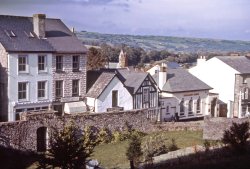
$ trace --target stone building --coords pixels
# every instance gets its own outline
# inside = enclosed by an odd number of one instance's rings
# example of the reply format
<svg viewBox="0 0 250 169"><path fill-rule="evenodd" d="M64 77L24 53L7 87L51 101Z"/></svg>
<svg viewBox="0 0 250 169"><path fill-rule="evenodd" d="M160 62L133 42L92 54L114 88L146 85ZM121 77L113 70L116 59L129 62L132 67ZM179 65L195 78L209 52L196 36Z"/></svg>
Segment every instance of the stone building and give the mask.
<svg viewBox="0 0 250 169"><path fill-rule="evenodd" d="M1 91L2 95L1 100L1 121L13 121L19 118L19 112L48 110L53 106L56 110L63 110L63 106L69 102L79 102L86 92L86 49L73 33L68 29L60 19L54 19L48 18L43 14L36 14L32 17L10 16L0 15L0 62L2 66L0 70L1 82ZM70 110L70 105L65 106Z"/></svg>

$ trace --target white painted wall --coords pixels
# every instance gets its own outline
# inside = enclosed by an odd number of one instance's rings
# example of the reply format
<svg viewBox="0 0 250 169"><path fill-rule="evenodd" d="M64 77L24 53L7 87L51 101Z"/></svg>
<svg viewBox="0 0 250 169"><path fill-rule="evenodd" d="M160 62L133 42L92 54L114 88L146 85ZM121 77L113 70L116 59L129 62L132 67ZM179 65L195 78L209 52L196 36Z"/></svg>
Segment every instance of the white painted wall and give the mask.
<svg viewBox="0 0 250 169"><path fill-rule="evenodd" d="M234 101L234 92L235 78L235 74L240 73L234 69L215 57L211 59L210 59L201 65L200 66L198 65L190 69L189 68L189 72L207 84L213 88L213 90L211 90L211 92L220 94L219 95L219 99L228 104L228 118L232 112L232 106L230 106L230 102Z"/></svg>
<svg viewBox="0 0 250 169"><path fill-rule="evenodd" d="M156 70L159 71L160 70L160 66L158 65L156 65L154 66L148 70L147 71L152 77L154 75Z"/></svg>
<svg viewBox="0 0 250 169"><path fill-rule="evenodd" d="M133 99L129 92L128 91L117 77L115 77L105 89L101 95L96 99L88 97L87 98L87 105L90 107L96 106L94 112L98 112L96 113L102 112L106 112L107 108L112 108L112 90L118 90L118 106L120 107L124 107L124 110L132 110L133 108Z"/></svg>
<svg viewBox="0 0 250 169"><path fill-rule="evenodd" d="M169 106L169 112L170 113L166 112L166 107L162 112L162 117L163 119L166 118L168 119L175 116L175 113L178 112L180 118L180 103L183 97L184 101L185 110L184 115L185 116L184 118L188 117L188 107L189 101L191 98L192 96L193 104L193 110L195 117L196 115L196 107L198 98L200 97L201 101L200 107L201 105L201 114L204 115L210 115L210 107L209 92L205 90L203 91L185 92L178 93L174 93L173 92L172 97L160 97L160 102L163 102L164 107ZM162 96L167 95L165 92Z"/></svg>
<svg viewBox="0 0 250 169"><path fill-rule="evenodd" d="M46 53L48 54L41 54L42 55L46 55L47 57L47 71L42 73L38 73L38 56L39 54L34 54L32 53L26 54L28 59L28 66L25 68L28 69L27 73L19 73L18 70L18 56L18 53L8 54L8 93L9 105L8 120L11 121L15 120L15 113L12 108L18 109L19 108L30 108L34 106L35 105L48 106L49 102L53 101L52 100L52 68L51 70L52 64L52 54ZM25 101L18 101L18 82L28 82L28 87L27 100ZM46 86L47 90L46 94L46 98L42 100L38 100L37 91L37 82L39 81L46 81ZM20 106L15 106L18 104Z"/></svg>

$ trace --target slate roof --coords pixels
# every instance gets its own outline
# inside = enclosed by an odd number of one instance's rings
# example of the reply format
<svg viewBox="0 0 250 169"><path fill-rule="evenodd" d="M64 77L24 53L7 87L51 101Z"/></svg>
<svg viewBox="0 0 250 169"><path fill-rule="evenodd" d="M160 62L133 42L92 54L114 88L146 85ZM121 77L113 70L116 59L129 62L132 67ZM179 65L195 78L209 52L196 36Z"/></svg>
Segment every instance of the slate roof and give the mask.
<svg viewBox="0 0 250 169"><path fill-rule="evenodd" d="M246 73L250 73L250 59L248 57L244 56L216 56L216 58L217 58L239 72L244 74Z"/></svg>
<svg viewBox="0 0 250 169"><path fill-rule="evenodd" d="M87 50L81 42L65 25L60 19L53 19L45 18L45 29L46 37L43 39L39 39L37 36L33 37L27 37L26 33L28 34L33 31L33 17L10 16L4 15L0 15L0 42L6 50L8 52L46 52L69 53L86 53ZM9 37L5 31L12 31L17 37Z"/></svg>
<svg viewBox="0 0 250 169"><path fill-rule="evenodd" d="M172 93L175 92L194 91L204 90L208 90L212 89L212 88L194 76L186 70L184 69L178 68L180 69L167 69L167 81L163 87L163 89L161 90ZM158 73L154 75L153 76L154 80L158 83Z"/></svg>
<svg viewBox="0 0 250 169"><path fill-rule="evenodd" d="M93 84L87 93L87 97L98 98L104 90L116 75L114 72L102 72L95 82ZM91 76L91 74L88 75Z"/></svg>
<svg viewBox="0 0 250 169"><path fill-rule="evenodd" d="M131 95L135 94L145 79L148 75L148 73L136 71L125 68L121 68L119 69L102 69L98 71L88 71L87 74L87 97L90 97L97 98L105 89L115 76L120 80L131 94Z"/></svg>
<svg viewBox="0 0 250 169"><path fill-rule="evenodd" d="M123 68L125 69L117 69L118 71L125 80L124 83L126 87L127 87L131 94L135 94L141 85L142 83L148 75L149 73L137 71L126 69L128 68Z"/></svg>

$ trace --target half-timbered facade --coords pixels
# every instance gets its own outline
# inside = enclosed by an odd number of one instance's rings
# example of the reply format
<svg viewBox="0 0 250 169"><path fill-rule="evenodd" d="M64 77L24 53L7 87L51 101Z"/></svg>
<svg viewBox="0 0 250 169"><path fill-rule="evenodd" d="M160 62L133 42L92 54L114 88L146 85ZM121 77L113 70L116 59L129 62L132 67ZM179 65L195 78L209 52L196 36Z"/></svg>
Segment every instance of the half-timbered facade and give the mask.
<svg viewBox="0 0 250 169"><path fill-rule="evenodd" d="M89 110L93 112L103 112L117 110L127 110L148 108L152 108L157 106L158 100L157 88L156 84L150 74L148 73L132 70L125 68L119 69L103 69L95 72L88 72L87 91L88 89L86 100Z"/></svg>
<svg viewBox="0 0 250 169"><path fill-rule="evenodd" d="M147 75L147 76L142 83L138 89L134 95L133 93L133 108L136 109L147 108L156 107L157 105L158 96L157 93L157 89L154 81L150 75Z"/></svg>

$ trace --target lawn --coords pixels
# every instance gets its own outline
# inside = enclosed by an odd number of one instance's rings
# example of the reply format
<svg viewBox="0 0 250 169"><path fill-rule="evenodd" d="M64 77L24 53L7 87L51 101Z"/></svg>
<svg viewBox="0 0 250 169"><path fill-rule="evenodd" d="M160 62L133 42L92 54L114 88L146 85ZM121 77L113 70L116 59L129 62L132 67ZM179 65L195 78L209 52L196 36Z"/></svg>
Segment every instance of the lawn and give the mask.
<svg viewBox="0 0 250 169"><path fill-rule="evenodd" d="M114 168L119 169L117 168L122 169L129 168L129 163L125 156L127 145L128 147L128 141L122 141L122 142L106 144L100 145L95 148L95 151L93 155L93 159L97 159L101 164L102 167L110 169ZM150 137L153 137L160 134L162 139L163 137L166 143L166 144L170 144L173 137L174 140L175 138L176 143L179 148L182 148L197 145L201 145L203 144L202 135L202 131L171 131L173 132L167 131L161 131L163 132L152 133L148 135L143 138L143 141L150 139Z"/></svg>

